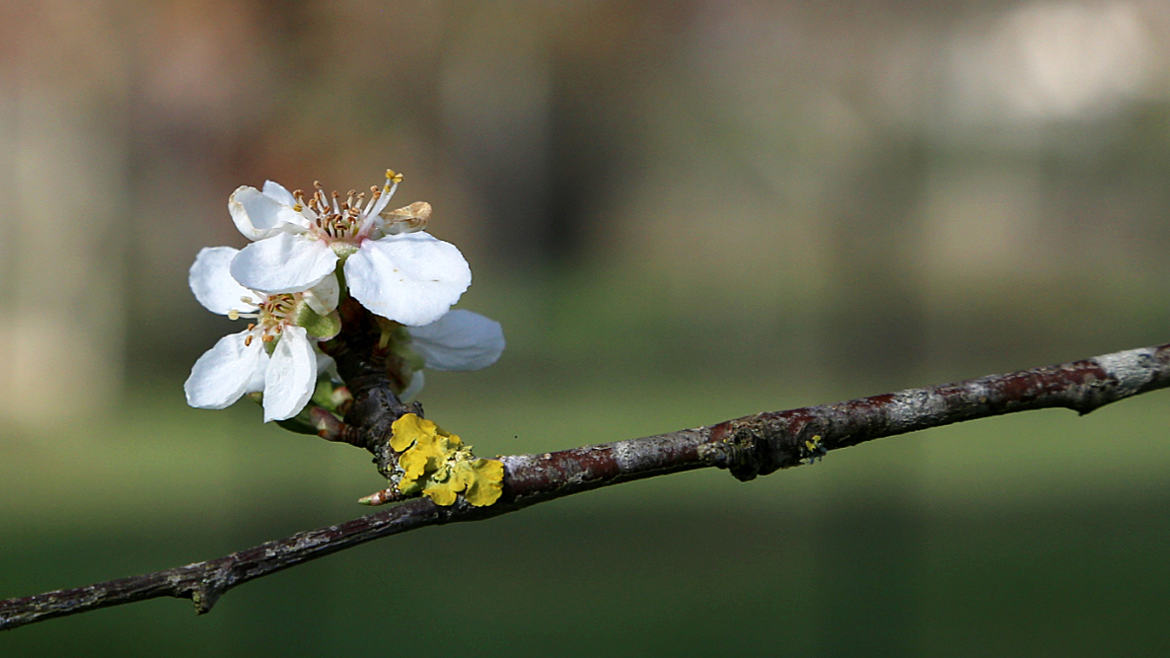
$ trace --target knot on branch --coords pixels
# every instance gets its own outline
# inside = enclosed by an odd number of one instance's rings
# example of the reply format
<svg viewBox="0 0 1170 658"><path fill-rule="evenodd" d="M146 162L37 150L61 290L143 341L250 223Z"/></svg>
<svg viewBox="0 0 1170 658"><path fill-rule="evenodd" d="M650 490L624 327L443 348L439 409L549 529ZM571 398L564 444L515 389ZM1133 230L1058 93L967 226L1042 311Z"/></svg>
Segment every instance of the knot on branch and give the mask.
<svg viewBox="0 0 1170 658"><path fill-rule="evenodd" d="M227 590L227 585L217 578L205 578L190 590L190 597L197 614L204 614L209 612L220 597Z"/></svg>
<svg viewBox="0 0 1170 658"><path fill-rule="evenodd" d="M766 475L779 469L797 465L803 460L819 457L824 451L818 437L805 441L787 430L782 422L772 422L764 413L729 421L714 426L711 431L712 441L700 449L703 457L714 466L727 469L733 476L742 481L748 481L760 475Z"/></svg>

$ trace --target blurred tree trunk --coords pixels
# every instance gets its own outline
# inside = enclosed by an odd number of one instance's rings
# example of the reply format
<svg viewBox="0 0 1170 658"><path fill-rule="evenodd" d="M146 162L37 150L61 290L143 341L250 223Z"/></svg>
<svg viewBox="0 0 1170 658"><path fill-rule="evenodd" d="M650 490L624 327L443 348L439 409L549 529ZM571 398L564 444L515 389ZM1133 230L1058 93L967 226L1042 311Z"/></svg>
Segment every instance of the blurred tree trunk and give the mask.
<svg viewBox="0 0 1170 658"><path fill-rule="evenodd" d="M46 424L84 418L111 406L121 387L124 334L124 261L133 236L121 234L126 224L118 214L126 187L127 87L124 78L112 74L100 84L63 84L52 77L68 75L57 68L74 66L72 60L40 59L25 70L35 72L6 83L0 101L0 128L8 157L0 160L0 175L7 183L0 207L5 239L0 244L0 302L5 310L5 320L0 326L4 365L0 388L6 422Z"/></svg>

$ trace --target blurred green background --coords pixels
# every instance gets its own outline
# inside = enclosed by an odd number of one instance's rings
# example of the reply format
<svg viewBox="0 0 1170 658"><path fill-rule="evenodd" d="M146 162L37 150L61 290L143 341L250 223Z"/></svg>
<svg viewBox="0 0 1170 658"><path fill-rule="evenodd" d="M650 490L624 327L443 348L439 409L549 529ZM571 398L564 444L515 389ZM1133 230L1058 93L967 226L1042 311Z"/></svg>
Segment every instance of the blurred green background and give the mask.
<svg viewBox="0 0 1170 658"><path fill-rule="evenodd" d="M0 3L0 223L0 298L7 313L0 327L0 598L174 567L364 513L353 501L382 485L364 452L263 426L253 404L217 413L186 408L180 388L192 362L233 324L203 311L187 290L186 270L201 246L245 244L226 214L226 197L239 184L363 188L390 166L407 174L398 198L433 203L432 234L461 246L476 276L461 305L501 320L510 343L501 362L482 373L432 373L421 396L429 415L488 455L551 450L1088 356L1169 340L1170 9L1148 1L757 3L168 2ZM342 655L359 652L542 655L761 653L837 655L1081 655L1165 653L1170 397L1157 392L1081 417L1055 410L943 428L836 452L819 464L740 484L723 472L693 472L609 488L477 524L434 528L376 542L241 586L198 619L185 601L153 600L0 633L0 655Z"/></svg>

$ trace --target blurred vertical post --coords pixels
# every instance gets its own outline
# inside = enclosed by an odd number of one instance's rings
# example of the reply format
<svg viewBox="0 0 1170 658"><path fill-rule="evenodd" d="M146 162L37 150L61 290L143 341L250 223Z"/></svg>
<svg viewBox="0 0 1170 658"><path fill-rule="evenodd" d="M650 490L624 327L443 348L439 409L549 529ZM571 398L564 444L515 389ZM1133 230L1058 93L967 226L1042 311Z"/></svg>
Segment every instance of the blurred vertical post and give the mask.
<svg viewBox="0 0 1170 658"><path fill-rule="evenodd" d="M21 31L42 36L8 43L16 66L6 66L6 79L0 87L0 129L7 153L0 161L0 173L8 188L0 198L0 218L5 236L0 249L0 300L6 320L0 324L0 357L4 362L0 383L3 420L9 427L50 426L88 416L112 403L122 384L125 261L131 236L122 234L128 224L118 211L125 205L127 151L125 118L128 89L123 69L100 34L101 26L75 15L66 22L48 12L26 16ZM53 34L65 30L90 31L90 37L59 51L44 45L44 33L29 22Z"/></svg>

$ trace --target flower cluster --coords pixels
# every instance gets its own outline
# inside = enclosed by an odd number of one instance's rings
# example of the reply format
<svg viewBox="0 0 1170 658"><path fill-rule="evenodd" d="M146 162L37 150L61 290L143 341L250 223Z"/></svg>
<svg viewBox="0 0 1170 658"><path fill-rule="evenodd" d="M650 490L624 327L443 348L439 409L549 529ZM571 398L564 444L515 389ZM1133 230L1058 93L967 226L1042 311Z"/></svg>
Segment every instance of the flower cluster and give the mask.
<svg viewBox="0 0 1170 658"><path fill-rule="evenodd" d="M499 323L466 310L450 310L471 283L470 268L458 248L423 231L431 214L431 205L421 201L393 210L386 209L403 176L388 169L384 185L371 187L368 193L327 194L317 182L311 195L267 181L261 190L243 185L229 197L228 210L237 229L252 242L239 251L230 247L204 248L190 269L189 282L197 300L212 313L250 320L245 330L224 337L197 360L185 385L186 399L192 407L222 409L249 393L261 394L265 422L285 420L297 415L309 403L320 377L328 377L333 361L319 350L318 342L334 337L342 328L336 307L348 295L376 315L404 327L408 339L402 348L413 352L419 367L447 370L474 370L493 364L505 346ZM422 384L421 371L415 371L406 394L415 394Z"/></svg>

